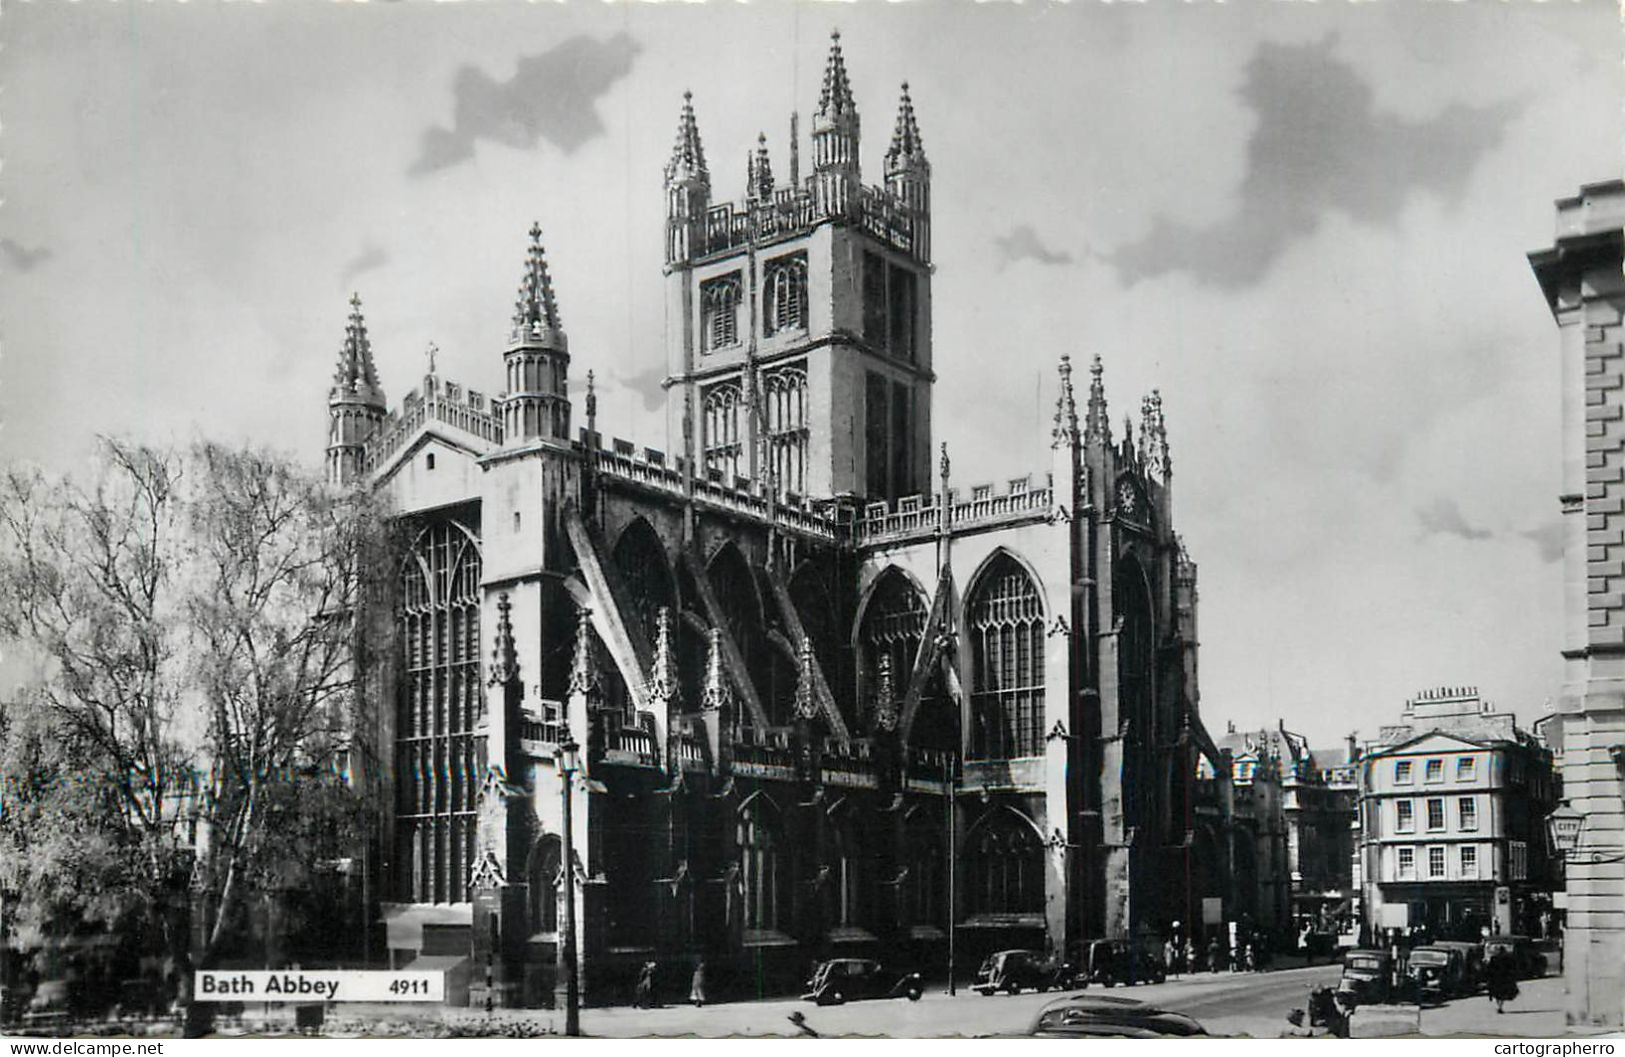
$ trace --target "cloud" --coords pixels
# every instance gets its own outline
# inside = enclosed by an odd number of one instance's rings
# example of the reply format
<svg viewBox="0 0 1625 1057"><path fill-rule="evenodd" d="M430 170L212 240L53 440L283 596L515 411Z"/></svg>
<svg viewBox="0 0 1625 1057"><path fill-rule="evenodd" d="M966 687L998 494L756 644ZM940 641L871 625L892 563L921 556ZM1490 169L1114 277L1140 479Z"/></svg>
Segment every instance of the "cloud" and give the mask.
<svg viewBox="0 0 1625 1057"><path fill-rule="evenodd" d="M1073 261L1072 255L1063 251L1057 251L1045 246L1031 226L1020 225L994 240L1002 266L1021 261L1028 260L1045 265L1057 265L1068 264Z"/></svg>
<svg viewBox="0 0 1625 1057"><path fill-rule="evenodd" d="M657 365L635 375L614 374L616 382L642 397L646 411L653 412L663 408L666 400L666 392L663 385L666 375L665 365Z"/></svg>
<svg viewBox="0 0 1625 1057"><path fill-rule="evenodd" d="M1234 289L1256 284L1293 241L1313 234L1326 214L1337 212L1374 227L1393 224L1414 192L1425 191L1448 203L1459 196L1478 161L1498 143L1518 108L1510 102L1474 107L1454 103L1429 120L1414 122L1374 110L1372 89L1354 68L1332 56L1331 40L1306 45L1262 44L1248 67L1241 99L1258 120L1248 148L1247 168L1240 185L1238 208L1224 223L1201 228L1159 217L1146 237L1109 255L1124 280L1130 283L1180 270L1214 287Z"/></svg>
<svg viewBox="0 0 1625 1057"><path fill-rule="evenodd" d="M390 261L390 254L370 241L363 245L362 250L344 266L341 272L341 285L348 287L361 274L382 267Z"/></svg>
<svg viewBox="0 0 1625 1057"><path fill-rule="evenodd" d="M1552 520L1532 529L1522 531L1519 535L1535 544L1539 551L1542 561L1546 563L1556 563L1563 559L1565 545L1563 523L1559 520Z"/></svg>
<svg viewBox="0 0 1625 1057"><path fill-rule="evenodd" d="M594 104L617 81L629 73L640 46L624 32L601 42L588 36L576 36L541 54L519 57L513 77L499 82L471 64L460 67L453 81L454 113L452 128L433 126L424 131L419 157L409 171L409 175L422 175L472 159L476 142L483 139L519 149L533 149L541 139L568 154L605 131Z"/></svg>
<svg viewBox="0 0 1625 1057"><path fill-rule="evenodd" d="M1469 523L1454 500L1442 496L1426 507L1419 508L1416 513L1426 535L1437 534L1454 536L1471 541L1484 540L1493 537L1494 532Z"/></svg>
<svg viewBox="0 0 1625 1057"><path fill-rule="evenodd" d="M54 256L48 247L27 248L9 237L0 238L0 251L12 268L19 272L29 272Z"/></svg>

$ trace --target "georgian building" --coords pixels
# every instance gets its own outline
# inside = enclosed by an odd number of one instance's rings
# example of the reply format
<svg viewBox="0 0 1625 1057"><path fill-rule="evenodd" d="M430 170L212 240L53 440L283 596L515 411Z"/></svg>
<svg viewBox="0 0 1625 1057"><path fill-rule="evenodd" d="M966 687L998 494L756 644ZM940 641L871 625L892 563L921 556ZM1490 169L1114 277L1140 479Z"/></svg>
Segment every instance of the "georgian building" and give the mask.
<svg viewBox="0 0 1625 1057"><path fill-rule="evenodd" d="M997 485L959 482L932 430L932 389L939 369L933 340L930 166L906 86L878 186L862 182L858 109L838 38L832 43L811 132L810 172L777 179L765 143L750 153L743 199L715 196L693 101L685 95L665 179L668 445L658 450L602 434L585 350L572 348L538 228L531 229L509 339L472 373L504 378L495 396L432 373L389 411L358 302L353 303L332 392L328 462L333 482L387 494L410 542L395 578L398 649L369 676L390 708L372 747L390 806L376 860L385 943L396 966L472 956L474 1002L545 1004L556 985L565 895L574 896L586 1000L625 1001L642 962L682 976L702 956L714 987L735 994L795 987L816 957L877 953L941 974L953 928L961 966L997 947L1059 948L1193 919L1216 880L1193 882L1192 778L1198 751L1217 758L1197 715L1196 569L1175 533L1171 460L1159 396L1142 401L1138 425L1110 426L1102 366L1095 356L1078 395L1063 354L1049 465L1019 468ZM574 861L563 862L564 792L554 751L566 732L584 747L585 773L570 789Z"/></svg>
<svg viewBox="0 0 1625 1057"><path fill-rule="evenodd" d="M1403 723L1383 727L1377 743L1367 747L1360 764L1361 870L1368 924L1377 928L1426 926L1436 938L1476 939L1482 931L1535 935L1534 918L1549 902L1551 875L1548 863L1545 819L1556 803L1551 754L1515 723L1512 713L1498 713L1471 688L1451 687L1425 691L1406 703Z"/></svg>

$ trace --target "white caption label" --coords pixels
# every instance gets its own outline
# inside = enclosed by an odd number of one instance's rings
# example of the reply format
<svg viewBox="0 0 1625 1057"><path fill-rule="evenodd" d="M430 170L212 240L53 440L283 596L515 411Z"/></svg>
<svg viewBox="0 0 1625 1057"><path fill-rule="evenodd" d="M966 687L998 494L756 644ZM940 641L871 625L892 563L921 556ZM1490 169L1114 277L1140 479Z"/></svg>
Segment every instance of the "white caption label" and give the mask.
<svg viewBox="0 0 1625 1057"><path fill-rule="evenodd" d="M280 970L276 971L199 971L194 976L194 998L202 1002L345 1002L444 1002L444 975L438 972L388 971L320 971Z"/></svg>

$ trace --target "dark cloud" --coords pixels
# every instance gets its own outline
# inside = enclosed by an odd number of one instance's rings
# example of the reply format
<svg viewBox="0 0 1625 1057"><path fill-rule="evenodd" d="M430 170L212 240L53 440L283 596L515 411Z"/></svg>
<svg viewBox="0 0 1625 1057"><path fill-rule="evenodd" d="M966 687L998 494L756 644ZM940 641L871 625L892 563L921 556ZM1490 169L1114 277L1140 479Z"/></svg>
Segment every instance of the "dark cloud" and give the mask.
<svg viewBox="0 0 1625 1057"><path fill-rule="evenodd" d="M1454 500L1441 497L1426 507L1419 508L1416 512L1425 534L1449 535L1472 541L1488 539L1495 534L1489 530L1469 523Z"/></svg>
<svg viewBox="0 0 1625 1057"><path fill-rule="evenodd" d="M1045 265L1059 265L1071 263L1073 259L1070 253L1053 250L1044 245L1033 228L1027 225L1019 225L1003 235L996 238L995 243L1002 265L1028 260Z"/></svg>
<svg viewBox="0 0 1625 1057"><path fill-rule="evenodd" d="M1544 563L1555 563L1561 561L1564 553L1564 530L1561 520L1552 520L1535 528L1520 532L1521 536L1535 544Z"/></svg>
<svg viewBox="0 0 1625 1057"><path fill-rule="evenodd" d="M341 274L341 285L348 286L361 274L381 267L389 262L390 256L386 251L371 242L366 242L358 255L349 261L343 268Z"/></svg>
<svg viewBox="0 0 1625 1057"><path fill-rule="evenodd" d="M433 126L424 131L420 155L409 171L412 176L429 173L471 159L476 142L483 139L519 149L532 149L542 139L568 154L605 131L594 104L615 82L629 73L640 46L623 32L603 42L587 36L572 37L544 53L519 57L513 76L505 81L495 80L474 66L462 66L453 79L454 111L452 128Z"/></svg>
<svg viewBox="0 0 1625 1057"><path fill-rule="evenodd" d="M659 410L665 405L666 393L663 384L666 377L665 365L657 365L635 375L625 375L615 374L615 378L618 383L641 396L646 410L651 412Z"/></svg>
<svg viewBox="0 0 1625 1057"><path fill-rule="evenodd" d="M1331 40L1309 45L1264 44L1250 63L1241 97L1257 118L1236 214L1217 226L1200 228L1159 217L1148 235L1109 257L1128 283L1184 270L1200 281L1228 289L1256 284L1292 241L1312 234L1325 214L1336 211L1369 225L1392 224L1412 194L1423 190L1447 202L1459 195L1478 160L1498 143L1518 108L1507 102L1477 108L1454 104L1429 120L1415 123L1374 110L1372 89L1353 68L1333 57Z"/></svg>
<svg viewBox="0 0 1625 1057"><path fill-rule="evenodd" d="M16 272L28 272L42 264L52 256L52 251L47 247L28 248L8 237L0 238L0 252Z"/></svg>

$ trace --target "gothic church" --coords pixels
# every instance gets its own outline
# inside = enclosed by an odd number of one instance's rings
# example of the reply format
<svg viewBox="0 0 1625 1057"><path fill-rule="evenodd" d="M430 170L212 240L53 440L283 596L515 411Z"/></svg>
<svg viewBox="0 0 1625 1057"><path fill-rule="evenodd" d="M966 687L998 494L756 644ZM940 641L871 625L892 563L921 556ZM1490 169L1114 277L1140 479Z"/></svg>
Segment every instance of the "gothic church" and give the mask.
<svg viewBox="0 0 1625 1057"><path fill-rule="evenodd" d="M674 978L703 956L714 988L731 997L794 990L816 958L863 954L942 977L952 931L962 976L986 951L1021 946L1075 953L1084 940L1158 930L1201 916L1190 859L1196 754L1214 754L1197 714L1196 572L1172 527L1171 461L1157 394L1113 435L1097 356L1080 409L1063 355L1050 464L993 485L954 482L946 447L932 445L931 170L905 84L880 186L861 181L859 115L837 36L828 53L805 178L792 147L786 181L775 179L765 142L749 155L743 199L716 199L693 105L685 95L665 180L668 443L663 451L601 435L589 370L579 406L569 384L574 362L536 227L522 268L501 393L491 397L431 373L389 411L354 299L329 405L328 473L335 484L383 492L412 541L393 583L397 650L366 676L385 704L373 747L388 794L373 874L384 879L370 909L395 967L461 956L475 1004L548 1005L558 985L566 893L574 893L583 995L588 1003L626 1002L641 964L653 960ZM582 746L583 771L570 790L574 862L562 862L563 791L555 750L566 732Z"/></svg>

